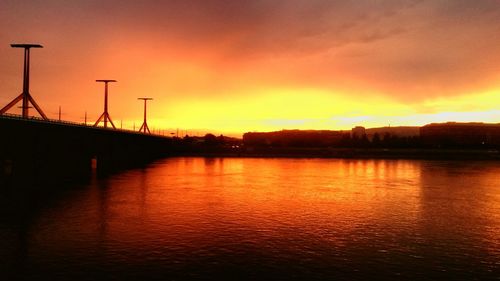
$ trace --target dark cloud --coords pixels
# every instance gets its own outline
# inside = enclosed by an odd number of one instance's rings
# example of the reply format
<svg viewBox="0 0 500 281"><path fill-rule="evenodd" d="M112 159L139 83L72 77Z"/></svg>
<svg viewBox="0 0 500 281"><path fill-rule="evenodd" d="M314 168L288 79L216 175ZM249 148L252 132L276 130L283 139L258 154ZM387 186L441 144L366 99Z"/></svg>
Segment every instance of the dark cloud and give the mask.
<svg viewBox="0 0 500 281"><path fill-rule="evenodd" d="M232 74L227 79L251 74L256 83L276 83L300 86L382 93L407 101L418 101L429 98L483 90L497 83L500 61L500 2L483 0L477 1L460 0L404 1L267 0L241 1L228 0L114 1L19 1L3 0L0 12L0 25L12 27L12 32L3 30L0 34L1 41L10 41L13 32L30 34L37 38L49 38L62 44L97 51L128 47L116 44L117 38L122 38L119 43L137 40L142 44L155 46L159 49L174 45L194 52L211 52L213 70L224 72L228 66Z"/></svg>

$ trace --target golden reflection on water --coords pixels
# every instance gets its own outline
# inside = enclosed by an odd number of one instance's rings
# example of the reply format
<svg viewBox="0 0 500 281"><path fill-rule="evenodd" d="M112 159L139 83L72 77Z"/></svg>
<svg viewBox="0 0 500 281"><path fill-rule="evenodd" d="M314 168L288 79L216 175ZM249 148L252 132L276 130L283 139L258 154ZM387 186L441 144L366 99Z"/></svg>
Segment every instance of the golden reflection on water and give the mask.
<svg viewBox="0 0 500 281"><path fill-rule="evenodd" d="M285 260L294 257L307 260L324 259L336 263L351 259L360 252L381 262L412 264L414 259L432 262L421 267L444 263L449 259L463 259L493 267L500 256L500 192L499 165L494 162L459 163L455 162L386 160L286 159L231 158L173 158L160 161L143 169L133 170L104 179L93 181L89 186L69 192L68 196L39 214L30 229L30 254L36 257L48 254L66 259L69 252L76 263L80 260L91 260L95 256L125 263L149 261L184 264L194 257L204 257L209 260L217 256L234 256L263 255Z"/></svg>
<svg viewBox="0 0 500 281"><path fill-rule="evenodd" d="M446 165L442 167L419 161L292 159L189 158L175 158L163 161L141 171L132 171L108 180L97 182L85 196L77 201L64 212L55 211L60 227L67 228L75 218L74 212L82 213L75 227L89 234L94 233L111 240L130 243L139 242L143 236L160 239L163 234L179 231L189 231L189 235L202 236L230 225L244 231L276 231L277 235L287 227L314 235L332 230L336 237L342 237L356 231L363 231L363 226L376 224L379 229L389 228L395 231L418 232L424 220L426 228L442 220L451 224L465 216L471 216L498 225L498 217L481 217L482 213L498 205L498 192L491 194L491 181L498 184L497 167L485 174L484 170L464 174L461 169ZM476 189L472 199L468 191L472 188ZM453 180L458 175L461 181ZM64 223L66 213L68 223Z"/></svg>
<svg viewBox="0 0 500 281"><path fill-rule="evenodd" d="M428 238L443 242L443 246L451 247L455 244L460 244L464 247L475 248L478 252L486 250L497 256L500 256L500 181L499 173L500 167L495 162L426 162L421 166L420 207L420 228Z"/></svg>

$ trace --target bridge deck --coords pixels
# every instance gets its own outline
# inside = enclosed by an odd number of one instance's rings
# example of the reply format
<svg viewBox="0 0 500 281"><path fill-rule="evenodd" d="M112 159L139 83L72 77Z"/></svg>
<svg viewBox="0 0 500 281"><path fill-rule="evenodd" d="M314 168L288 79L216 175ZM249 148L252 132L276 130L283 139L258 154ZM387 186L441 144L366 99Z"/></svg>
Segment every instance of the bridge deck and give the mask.
<svg viewBox="0 0 500 281"><path fill-rule="evenodd" d="M106 172L147 162L160 157L167 156L172 152L173 139L165 136L153 135L127 130L118 130L95 127L73 122L35 118L25 119L19 116L7 114L0 117L0 184L12 181L42 182L56 180L70 180L76 178L88 176L91 171L91 164L93 160L97 162L97 168L99 172Z"/></svg>

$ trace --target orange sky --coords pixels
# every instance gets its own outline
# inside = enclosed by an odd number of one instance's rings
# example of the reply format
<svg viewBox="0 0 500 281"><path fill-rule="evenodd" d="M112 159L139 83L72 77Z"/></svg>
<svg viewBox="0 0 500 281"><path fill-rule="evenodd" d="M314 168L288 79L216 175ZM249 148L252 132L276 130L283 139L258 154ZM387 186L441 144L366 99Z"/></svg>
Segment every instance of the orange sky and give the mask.
<svg viewBox="0 0 500 281"><path fill-rule="evenodd" d="M149 107L150 127L173 131L178 128L191 134L210 132L237 135L247 131L262 131L286 129L348 129L356 125L373 126L421 125L432 122L457 121L500 122L500 1L395 1L266 0L254 1L212 0L170 1L127 1L53 0L39 1L1 0L0 5L0 106L4 105L22 91L22 51L10 48L10 43L41 43L45 48L32 50L31 93L50 118L57 118L58 106L62 107L63 119L82 122L86 110L90 120L95 121L102 111L102 84L94 83L95 79L115 79L119 82L110 85L110 113L116 125L132 128L134 121L138 128L142 121L142 104L136 97L149 96L154 98Z"/></svg>

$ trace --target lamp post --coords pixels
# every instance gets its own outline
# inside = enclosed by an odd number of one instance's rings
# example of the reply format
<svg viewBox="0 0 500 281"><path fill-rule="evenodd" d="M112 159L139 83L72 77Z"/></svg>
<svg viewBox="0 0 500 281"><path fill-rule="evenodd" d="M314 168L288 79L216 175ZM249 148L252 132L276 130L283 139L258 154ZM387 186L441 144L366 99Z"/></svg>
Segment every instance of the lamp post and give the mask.
<svg viewBox="0 0 500 281"><path fill-rule="evenodd" d="M109 121L113 128L113 129L117 129L116 128L108 112L108 83L111 82L118 82L115 80L96 80L96 82L101 82L105 83L104 102L104 111L94 125L95 128L102 120L104 123L104 128L107 128L107 122Z"/></svg>
<svg viewBox="0 0 500 281"><path fill-rule="evenodd" d="M0 110L0 115L2 115L15 105L17 103L22 100L22 114L23 118L29 118L29 104L30 102L44 120L48 120L46 115L35 101L29 92L29 85L30 63L30 48L43 48L43 46L38 44L11 44L11 47L16 48L24 48L24 62L23 85L23 91L21 94Z"/></svg>
<svg viewBox="0 0 500 281"><path fill-rule="evenodd" d="M151 98L144 97L142 98L138 98L138 100L143 100L144 102L144 119L143 123L140 128L139 131L144 133L148 132L147 133L151 134L150 130L147 123L147 101L150 100L154 100Z"/></svg>

